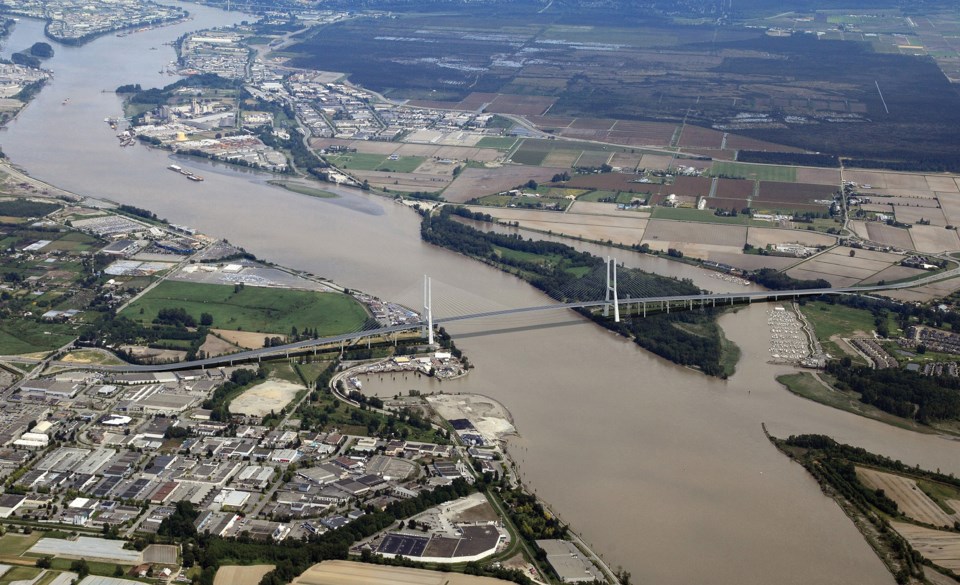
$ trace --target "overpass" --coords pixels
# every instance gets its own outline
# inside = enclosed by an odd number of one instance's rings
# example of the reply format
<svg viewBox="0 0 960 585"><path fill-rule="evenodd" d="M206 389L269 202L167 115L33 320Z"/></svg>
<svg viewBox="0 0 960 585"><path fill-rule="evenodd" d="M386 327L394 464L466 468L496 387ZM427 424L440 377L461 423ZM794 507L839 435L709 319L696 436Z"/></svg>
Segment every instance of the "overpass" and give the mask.
<svg viewBox="0 0 960 585"><path fill-rule="evenodd" d="M616 260L607 260L607 286L605 299L561 303L497 310L437 318L433 317L430 278L424 278L424 316L420 321L351 332L266 348L245 351L210 358L167 364L143 365L128 364L111 366L68 362L53 362L53 364L79 369L94 369L112 372L156 372L226 366L318 352L319 348L340 345L345 348L365 338L384 336L404 331L422 330L432 346L434 339L434 326L480 319L557 310L601 308L606 317L612 311L614 321L619 321L622 312L637 317L645 317L648 312L665 312L757 302L771 302L829 295L846 295L914 288L960 276L960 268L906 282L863 286L771 291L750 291L727 293L709 293L690 295L650 296L639 298L619 298L616 279Z"/></svg>

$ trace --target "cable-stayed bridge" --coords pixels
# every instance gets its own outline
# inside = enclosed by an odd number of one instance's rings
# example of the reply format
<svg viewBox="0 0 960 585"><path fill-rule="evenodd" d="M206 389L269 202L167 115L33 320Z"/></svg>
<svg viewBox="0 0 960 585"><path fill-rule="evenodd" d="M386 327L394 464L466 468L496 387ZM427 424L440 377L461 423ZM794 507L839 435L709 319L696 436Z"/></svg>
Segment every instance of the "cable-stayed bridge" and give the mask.
<svg viewBox="0 0 960 585"><path fill-rule="evenodd" d="M221 356L169 364L141 365L130 364L111 366L53 362L79 369L88 368L116 372L148 372L206 368L256 362L266 359L308 354L339 345L341 349L354 346L364 339L375 337L385 338L404 331L421 330L428 343L433 346L436 326L481 319L571 309L600 309L604 316L618 322L624 317L639 318L661 313L757 302L771 302L829 295L868 294L874 292L913 288L960 276L960 268L907 282L861 286L793 290L687 294L658 294L658 286L648 283L626 289L618 282L616 261L608 259L600 274L591 279L579 278L575 289L560 292L567 298L593 298L597 300L561 302L527 307L504 307L467 291L462 295L474 301L466 304L461 302L445 303L445 316L434 315L433 287L430 277L424 277L423 310L419 319L410 319L398 324L374 326L333 336L304 340L279 346L245 351Z"/></svg>

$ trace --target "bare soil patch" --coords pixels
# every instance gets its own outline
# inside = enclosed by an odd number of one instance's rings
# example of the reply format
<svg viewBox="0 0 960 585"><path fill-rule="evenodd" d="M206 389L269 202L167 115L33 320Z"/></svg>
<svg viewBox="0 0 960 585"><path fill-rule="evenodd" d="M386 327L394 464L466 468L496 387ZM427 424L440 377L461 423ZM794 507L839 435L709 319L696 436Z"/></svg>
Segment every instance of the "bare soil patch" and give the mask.
<svg viewBox="0 0 960 585"><path fill-rule="evenodd" d="M231 353L239 350L239 347L220 338L212 334L208 334L203 344L200 348L208 357L214 357Z"/></svg>
<svg viewBox="0 0 960 585"><path fill-rule="evenodd" d="M247 390L231 401L230 409L233 413L256 416L263 416L272 412L278 412L292 400L299 391L306 388L301 385L275 379L269 379Z"/></svg>
<svg viewBox="0 0 960 585"><path fill-rule="evenodd" d="M228 342L245 349L259 349L264 347L264 341L266 337L278 337L285 341L287 335L275 333L264 333L240 331L217 329L212 330Z"/></svg>

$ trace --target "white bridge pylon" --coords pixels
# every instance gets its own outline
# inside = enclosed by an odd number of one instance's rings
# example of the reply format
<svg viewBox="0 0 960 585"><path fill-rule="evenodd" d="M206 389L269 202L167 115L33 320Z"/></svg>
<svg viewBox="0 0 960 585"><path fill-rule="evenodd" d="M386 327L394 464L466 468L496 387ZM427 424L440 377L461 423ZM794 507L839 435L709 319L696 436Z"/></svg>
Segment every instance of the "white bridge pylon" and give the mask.
<svg viewBox="0 0 960 585"><path fill-rule="evenodd" d="M426 318L426 331L423 333L427 336L429 345L434 345L434 334L432 308L432 295L431 278L424 274L424 314Z"/></svg>
<svg viewBox="0 0 960 585"><path fill-rule="evenodd" d="M614 311L614 322L620 323L619 304L617 286L617 273L616 258L606 257L606 284L605 303L603 313L604 317L608 317L610 308L612 303Z"/></svg>

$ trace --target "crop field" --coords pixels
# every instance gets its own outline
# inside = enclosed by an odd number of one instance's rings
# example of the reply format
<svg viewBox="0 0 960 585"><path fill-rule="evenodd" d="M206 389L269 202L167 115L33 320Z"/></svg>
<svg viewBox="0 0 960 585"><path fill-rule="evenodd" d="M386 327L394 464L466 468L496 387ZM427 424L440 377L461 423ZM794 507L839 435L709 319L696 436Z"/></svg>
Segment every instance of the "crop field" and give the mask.
<svg viewBox="0 0 960 585"><path fill-rule="evenodd" d="M813 208L827 209L829 204L814 203L817 201L828 201L832 200L837 188L831 186L810 184L761 181L759 186L758 205L771 205L788 207Z"/></svg>
<svg viewBox="0 0 960 585"><path fill-rule="evenodd" d="M484 136L477 144L478 147L485 148L491 148L501 150L509 150L515 145L518 140L516 137L502 137Z"/></svg>
<svg viewBox="0 0 960 585"><path fill-rule="evenodd" d="M732 210L740 212L745 208L749 207L750 201L746 198L727 198L713 197L707 199L707 206L709 209ZM730 218L735 220L738 218Z"/></svg>
<svg viewBox="0 0 960 585"><path fill-rule="evenodd" d="M725 147L732 150L753 150L768 151L791 152L802 152L802 149L787 147L786 146L735 134L728 134Z"/></svg>
<svg viewBox="0 0 960 585"><path fill-rule="evenodd" d="M723 141L723 133L715 130L689 125L685 125L681 134L678 145L682 147L709 148L720 149Z"/></svg>
<svg viewBox="0 0 960 585"><path fill-rule="evenodd" d="M672 185L663 185L660 190L661 195L673 194L684 197L706 197L710 193L712 182L710 178L681 176L676 178Z"/></svg>
<svg viewBox="0 0 960 585"><path fill-rule="evenodd" d="M708 174L712 176L719 176L764 181L772 181L789 183L797 181L797 167L719 161L713 163ZM837 180L835 184L839 185L839 173L837 170Z"/></svg>
<svg viewBox="0 0 960 585"><path fill-rule="evenodd" d="M656 241L678 243L703 244L741 248L746 244L747 226L725 225L715 225L706 230L702 224L678 221L669 221L654 219L648 224L644 239L650 241Z"/></svg>
<svg viewBox="0 0 960 585"><path fill-rule="evenodd" d="M522 116L531 115L542 115L553 106L557 99L545 96L527 95L518 95L498 94L486 107L487 111L493 113L513 114Z"/></svg>
<svg viewBox="0 0 960 585"><path fill-rule="evenodd" d="M576 213L572 211L565 213L518 209L470 207L475 211L482 211L502 220L516 222L521 226L529 229L598 241L612 241L616 243L631 245L641 241L649 220L641 213L622 212L616 217L603 217L590 213Z"/></svg>
<svg viewBox="0 0 960 585"><path fill-rule="evenodd" d="M624 169L624 171L632 171L638 168L642 158L642 154L620 153L615 153L611 159L609 164L614 167L618 167Z"/></svg>
<svg viewBox="0 0 960 585"><path fill-rule="evenodd" d="M926 272L919 269L896 265L893 265L862 281L861 284L867 285L872 284L876 284L882 281L888 283L910 279Z"/></svg>
<svg viewBox="0 0 960 585"><path fill-rule="evenodd" d="M213 323L218 328L257 332L288 331L292 328L317 328L319 335L331 335L360 329L367 318L366 310L351 297L338 293L327 293L246 286L236 292L234 286L165 281L123 311L123 315L149 325L162 308L183 308L199 322L201 312L213 315Z"/></svg>
<svg viewBox="0 0 960 585"><path fill-rule="evenodd" d="M603 165L608 163L612 155L611 153L599 151L583 151L575 163L575 166L583 168L599 168Z"/></svg>
<svg viewBox="0 0 960 585"><path fill-rule="evenodd" d="M839 188L841 179L839 170L826 168L801 167L797 167L795 180L801 183L805 183L827 185L831 185Z"/></svg>
<svg viewBox="0 0 960 585"><path fill-rule="evenodd" d="M917 192L910 191L909 195L903 196L893 195L888 193L881 195L872 195L870 198L873 203L882 204L887 204L900 207L937 208L939 207L938 201L931 195L930 197L917 196Z"/></svg>
<svg viewBox="0 0 960 585"><path fill-rule="evenodd" d="M543 166L569 168L573 167L578 160L586 153L582 151L555 150L548 153L542 162Z"/></svg>
<svg viewBox="0 0 960 585"><path fill-rule="evenodd" d="M717 180L717 186L715 196L719 198L740 199L746 199L752 197L755 186L755 181L747 180L727 179L721 178Z"/></svg>
<svg viewBox="0 0 960 585"><path fill-rule="evenodd" d="M425 173L412 173L377 171L356 171L352 173L360 179L368 181L372 187L394 191L413 192L417 191L426 192L438 192L450 185L453 179L452 174L448 176Z"/></svg>
<svg viewBox="0 0 960 585"><path fill-rule="evenodd" d="M866 226L867 235L869 240L882 244L896 247L907 250L914 249L914 245L909 230L898 228L877 222L866 222Z"/></svg>
<svg viewBox="0 0 960 585"><path fill-rule="evenodd" d="M271 571L276 567L273 565L252 565L248 566L224 566L219 568L214 579L214 585L257 585L266 573Z"/></svg>
<svg viewBox="0 0 960 585"><path fill-rule="evenodd" d="M960 249L960 240L956 230L948 229L934 225L914 225L910 230L910 235L916 250L921 252L932 253L936 253Z"/></svg>
<svg viewBox="0 0 960 585"><path fill-rule="evenodd" d="M917 521L935 526L953 526L954 518L942 510L937 503L921 490L914 479L857 466L856 472L859 479L872 489L883 490L886 495L897 503L899 510L909 517Z"/></svg>
<svg viewBox="0 0 960 585"><path fill-rule="evenodd" d="M443 192L444 199L451 202L462 203L477 197L511 190L526 183L531 179L541 183L549 182L559 169L515 166L505 166L494 168L466 168L460 174Z"/></svg>
<svg viewBox="0 0 960 585"><path fill-rule="evenodd" d="M650 213L644 212L619 210L614 203L600 203L592 202L582 199L578 199L571 207L568 213L573 213L585 215L602 215L622 218L626 216L630 218L641 217L649 217Z"/></svg>
<svg viewBox="0 0 960 585"><path fill-rule="evenodd" d="M644 154L641 159L640 168L651 170L659 170L663 171L667 170L674 165L675 159L673 156L665 155Z"/></svg>
<svg viewBox="0 0 960 585"><path fill-rule="evenodd" d="M764 248L768 245L791 243L798 243L809 246L829 246L836 243L836 237L805 230L791 230L770 228L750 227L748 232L747 243L759 248Z"/></svg>
<svg viewBox="0 0 960 585"><path fill-rule="evenodd" d="M649 193L660 190L660 185L653 183L637 183L635 175L616 173L601 173L575 176L564 184L569 187L594 190L621 191L636 193Z"/></svg>
<svg viewBox="0 0 960 585"><path fill-rule="evenodd" d="M960 534L953 532L948 532L922 527L907 523L894 521L890 523L894 530L907 540L913 548L936 565L955 571L960 571Z"/></svg>
<svg viewBox="0 0 960 585"><path fill-rule="evenodd" d="M429 570L368 564L354 561L330 560L311 567L293 581L291 585L384 585L388 584L417 585L504 585L505 581L487 577L481 577L452 572L429 571Z"/></svg>
<svg viewBox="0 0 960 585"><path fill-rule="evenodd" d="M651 216L656 219L673 220L716 224L739 225L750 225L754 223L748 215L726 216L719 216L708 210L700 210L689 208L680 208L658 207L653 209Z"/></svg>
<svg viewBox="0 0 960 585"><path fill-rule="evenodd" d="M878 280L877 275L903 260L901 255L857 249L853 258L849 255L851 248L839 246L825 253L804 261L787 273L796 278L822 278L829 281L836 286L846 286L865 280Z"/></svg>

